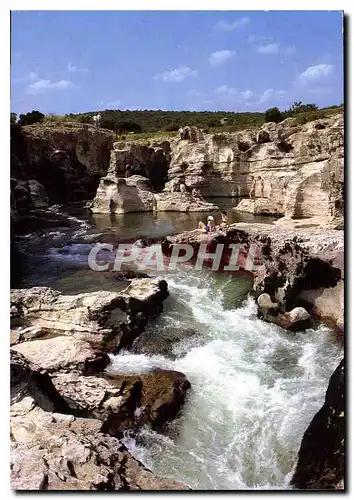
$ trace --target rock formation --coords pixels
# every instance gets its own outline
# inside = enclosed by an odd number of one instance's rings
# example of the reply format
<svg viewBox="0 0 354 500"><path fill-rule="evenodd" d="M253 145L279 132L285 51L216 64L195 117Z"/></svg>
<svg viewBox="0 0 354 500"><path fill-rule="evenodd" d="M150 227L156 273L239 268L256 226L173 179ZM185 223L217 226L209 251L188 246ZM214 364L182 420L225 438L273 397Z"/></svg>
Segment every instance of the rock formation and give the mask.
<svg viewBox="0 0 354 500"><path fill-rule="evenodd" d="M146 178L139 176L134 176L128 179L115 177L110 174L101 179L96 195L90 207L92 213L108 213L115 214L133 212L146 212L153 211L154 207L154 194L149 190L139 181ZM132 183L136 180L137 184Z"/></svg>
<svg viewBox="0 0 354 500"><path fill-rule="evenodd" d="M122 141L113 143L113 148L110 155L110 163L108 173L111 177L119 178L125 176L126 167L128 164L132 167L131 171L132 175L139 175L148 178L153 189L158 191L162 189L167 179L167 172L170 160L170 143L166 141L159 143L154 143L149 146L141 144L138 142L126 142Z"/></svg>
<svg viewBox="0 0 354 500"><path fill-rule="evenodd" d="M220 269L229 263L230 255L229 244L241 244L237 262L231 262L253 274L254 278L254 290L258 293L268 293L273 302L277 303L283 312L287 312L297 306L305 306L311 313L324 319L331 319L342 331L344 327L344 235L342 230L329 230L325 232L320 228L298 228L291 230L276 225L236 223L224 229L220 228L210 236L196 231L187 231L178 235L166 237L162 244L163 252L169 256L173 244L191 244L195 249L194 258L196 258L201 243L206 243L208 252L215 252L217 244L225 244Z"/></svg>
<svg viewBox="0 0 354 500"><path fill-rule="evenodd" d="M175 418L184 403L185 395L190 385L184 374L174 371L155 370L146 373L129 375L125 374L106 376L89 376L83 377L79 374L74 372L68 373L58 373L52 379L53 384L60 395L73 413L85 416L89 415L104 422L103 431L118 438L123 437L123 432L128 429L135 430L142 425L148 423L155 429L163 429L166 423Z"/></svg>
<svg viewBox="0 0 354 500"><path fill-rule="evenodd" d="M162 302L167 295L167 283L161 279L136 278L120 293L102 291L71 296L67 296L45 287L13 290L11 294L10 320L18 326L11 350L11 485L16 490L180 490L189 488L177 482L157 477L131 456L120 440L126 431L135 431L140 426L148 424L159 432L164 431L167 424L179 414L190 384L183 373L157 369L143 373L118 374L109 366L110 360L107 351L129 346L144 329L148 316L161 311Z"/></svg>
<svg viewBox="0 0 354 500"><path fill-rule="evenodd" d="M134 175L128 178L116 177L111 173L101 179L96 195L90 207L92 213L108 213L115 214L133 212L166 211L194 212L211 211L215 211L220 208L213 204L194 197L190 193L181 191L171 193L165 192L155 194L151 191L149 179L138 175Z"/></svg>
<svg viewBox="0 0 354 500"><path fill-rule="evenodd" d="M169 184L175 179L183 177L188 188L199 188L203 196L248 196L251 185L251 176L260 177L264 180L263 194L260 182L256 183L256 201L242 200L236 209L256 213L277 214L297 218L318 216L329 217L342 224L343 206L344 162L344 116L340 114L329 118L317 120L302 126L298 125L296 119L290 118L278 124L268 122L257 132L247 130L237 133L205 135L204 141L197 143L177 142L172 145L171 163L168 172Z"/></svg>
<svg viewBox="0 0 354 500"><path fill-rule="evenodd" d="M33 327L40 330L35 336L44 336L48 334L67 335L74 337L79 341L89 342L99 348L118 350L132 344L136 337L143 331L149 316L162 311L162 301L168 296L167 283L163 280L156 278L133 279L123 292L112 292L102 291L72 295L63 295L59 292L45 287L36 287L28 289L15 289L11 291L11 305L18 309L17 324L21 323L24 328ZM21 329L18 333L21 342ZM35 345L35 340L30 343Z"/></svg>
<svg viewBox="0 0 354 500"><path fill-rule="evenodd" d="M14 490L30 491L39 490L98 490L102 491L125 490L185 490L189 488L177 482L155 476L131 455L120 441L107 433L112 429L112 411L117 405L117 400L125 401L125 416L129 415L137 401L131 397L131 388L136 386L128 383L129 390L123 389L123 385L109 388L103 385L104 380L96 378L96 387L91 377L81 377L74 373L56 375L52 380L46 371L35 369L21 354L11 351L11 485ZM188 385L185 380L181 386L173 385L165 392L159 393L158 387L152 387L152 392L144 396L149 409L148 418L161 418L162 422L174 415ZM168 372L164 378L171 377L173 372ZM81 409L85 416L77 416ZM92 413L98 413L98 418L93 418ZM180 391L180 397L176 394L175 390ZM59 394L61 389L64 397ZM116 396L118 390L120 395Z"/></svg>
<svg viewBox="0 0 354 500"><path fill-rule="evenodd" d="M344 401L345 389L344 374L345 368L343 359L330 378L324 404L312 420L303 437L298 455L298 462L291 483L298 489L343 489L344 466L345 414L345 405Z"/></svg>
<svg viewBox="0 0 354 500"><path fill-rule="evenodd" d="M110 151L113 145L114 133L105 129L97 129L92 126L75 123L32 124L21 127L15 126L11 127L11 176L18 181L36 180L44 187L51 203L61 203L91 199L96 191L100 177L106 174L108 170Z"/></svg>
<svg viewBox="0 0 354 500"><path fill-rule="evenodd" d="M115 143L111 152L111 160L107 177L102 179L94 204L94 210L104 210L108 214L109 195L114 199L118 191L128 192L120 179L124 177L127 164L132 165L132 174L141 175L149 179L153 191L158 194L156 203L147 193L148 189L137 186L138 191L129 190L133 206L142 211L150 210L154 202L156 210L175 210L179 206L183 206L182 211L199 209L182 205L178 193L181 182L185 184L187 193L198 187L203 196L229 196L244 197L249 195L253 175L256 179L255 200L243 199L234 209L259 214L275 214L298 219L322 216L325 220L331 220L333 227L341 228L343 224L344 196L344 121L342 113L334 116L299 125L295 118L289 118L278 124L268 122L258 131L247 130L235 133L201 135L196 141L176 140L158 142L142 145L138 141ZM100 197L105 207L100 206Z"/></svg>

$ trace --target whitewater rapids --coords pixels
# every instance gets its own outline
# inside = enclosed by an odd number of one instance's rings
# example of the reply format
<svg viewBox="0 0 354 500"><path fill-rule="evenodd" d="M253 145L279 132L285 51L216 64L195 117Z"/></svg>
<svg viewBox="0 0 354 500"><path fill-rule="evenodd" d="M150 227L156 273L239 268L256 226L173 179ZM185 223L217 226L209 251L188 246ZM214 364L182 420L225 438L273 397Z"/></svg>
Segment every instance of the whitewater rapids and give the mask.
<svg viewBox="0 0 354 500"><path fill-rule="evenodd" d="M123 373L147 371L157 367L182 371L193 385L181 416L172 426L171 436L163 436L146 427L136 436L126 435L125 443L135 457L157 474L180 481L197 490L289 489L302 437L308 425L323 403L329 378L341 359L343 351L330 329L323 325L294 334L257 319L255 302L249 296L240 307L230 308L229 285L239 278L220 279L215 272L195 272L188 270L166 276L169 285L170 295L163 314L154 327L161 328L167 325L192 327L202 334L204 342L189 340L176 346L176 353L184 353L174 361L160 356L135 355L127 353L112 356L112 363L108 369L110 373Z"/></svg>

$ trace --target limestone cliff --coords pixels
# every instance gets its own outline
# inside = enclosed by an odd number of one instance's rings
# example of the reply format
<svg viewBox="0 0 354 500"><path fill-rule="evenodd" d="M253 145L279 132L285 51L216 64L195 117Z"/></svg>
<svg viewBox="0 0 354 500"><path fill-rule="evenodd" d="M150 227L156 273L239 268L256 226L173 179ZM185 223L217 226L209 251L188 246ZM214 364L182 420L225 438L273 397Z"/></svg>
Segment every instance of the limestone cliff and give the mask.
<svg viewBox="0 0 354 500"><path fill-rule="evenodd" d="M237 133L205 135L204 140L197 143L181 140L172 145L171 163L168 172L169 181L182 176L187 187L200 189L203 196L248 196L252 182L252 175L256 178L255 202L242 201L238 209L258 213L271 213L297 218L311 217L320 215L338 218L343 212L344 154L344 119L342 113L332 117L311 122L301 126L294 118L289 118L278 124L267 123L258 131L247 130ZM261 181L259 177L263 178L263 191Z"/></svg>
<svg viewBox="0 0 354 500"><path fill-rule="evenodd" d="M105 129L98 129L87 125L67 123L69 124L38 124L21 127L13 126L11 130L11 176L14 180L21 181L36 180L44 187L51 203L60 203L81 200L92 199L98 185L100 177L106 174L109 164L109 158L114 138L114 133Z"/></svg>
<svg viewBox="0 0 354 500"><path fill-rule="evenodd" d="M151 183L152 188L157 191L162 190L167 180L167 173L170 160L171 149L169 141L164 141L147 146L135 141L130 143L122 141L114 143L110 158L110 162L108 174L113 177L125 177L126 166L130 165L132 169L132 175L140 175L149 179Z"/></svg>

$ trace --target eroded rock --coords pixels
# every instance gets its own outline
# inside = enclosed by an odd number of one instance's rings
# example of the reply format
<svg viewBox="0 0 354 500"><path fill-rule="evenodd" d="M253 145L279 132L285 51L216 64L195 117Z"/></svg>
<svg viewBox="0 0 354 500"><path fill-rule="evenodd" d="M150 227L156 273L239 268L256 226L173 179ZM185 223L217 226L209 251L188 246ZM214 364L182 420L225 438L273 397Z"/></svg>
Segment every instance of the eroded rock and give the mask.
<svg viewBox="0 0 354 500"><path fill-rule="evenodd" d="M170 421L176 417L184 403L186 393L189 388L190 384L184 375L178 372L162 370L154 370L144 374L96 376L83 377L76 373L58 374L52 379L54 386L74 413L97 418L104 422L104 432L117 437L122 437L124 429L136 429L143 424L150 423L154 429L161 429Z"/></svg>
<svg viewBox="0 0 354 500"><path fill-rule="evenodd" d="M181 490L190 488L177 482L157 477L131 456L123 444L115 438L104 433L103 428L105 424L102 420L71 415L72 411L78 412L78 408L73 408L72 401L66 402L71 389L78 402L84 401L86 414L91 412L90 402L94 405L99 403L90 383L94 377L87 377L86 391L84 390L86 377L71 372L66 374L55 373L55 378L67 377L68 386L63 398L53 384L50 375L43 372L42 368L28 361L21 353L11 350L11 406L10 411L11 433L11 485L14 490L139 490ZM157 407L150 410L157 411L166 400L166 395L162 393L160 405L156 400ZM112 400L107 408L113 410ZM72 385L76 376L77 387ZM62 389L61 383L57 386Z"/></svg>
<svg viewBox="0 0 354 500"><path fill-rule="evenodd" d="M175 348L179 347L183 341L191 341L192 339L196 341L201 340L197 332L190 328L164 327L166 328L160 329L150 328L139 336L134 342L130 350L136 354L157 355L162 355L169 358L174 359L176 358ZM184 354L185 350L181 350Z"/></svg>
<svg viewBox="0 0 354 500"><path fill-rule="evenodd" d="M252 273L254 277L254 290L258 293L266 293L279 305L282 312L287 312L298 306L305 306L310 313L325 319L331 319L340 329L344 320L344 236L343 231L325 229L316 227L288 229L277 225L237 223L224 228L219 228L216 232L209 235L196 230L166 237L162 242L162 249L165 255L170 256L173 244L190 244L194 249L194 258L196 258L201 244L207 244L207 252L215 252L218 244L224 244L219 270L230 264L231 252L228 244L239 244L240 253L237 262L240 269Z"/></svg>
<svg viewBox="0 0 354 500"><path fill-rule="evenodd" d="M13 346L12 350L21 354L27 359L34 370L41 371L45 371L50 373L58 371L69 371L73 370L85 373L99 371L105 368L109 362L108 355L95 351L89 343L67 336L59 336L54 338L24 342Z"/></svg>
<svg viewBox="0 0 354 500"><path fill-rule="evenodd" d="M149 316L161 312L163 300L168 296L167 282L158 278L133 279L123 292L112 292L102 291L72 295L63 295L59 292L46 287L35 287L28 289L15 289L11 291L11 304L18 309L20 318L26 327L34 327L50 334L69 335L83 341L88 342L100 349L118 349L131 345L137 336L143 331ZM22 341L20 336L16 341Z"/></svg>
<svg viewBox="0 0 354 500"><path fill-rule="evenodd" d="M340 484L344 479L344 466L345 414L344 396L345 392L344 373L345 369L343 359L330 378L324 404L312 420L303 437L298 455L298 462L291 482L297 489L340 489Z"/></svg>

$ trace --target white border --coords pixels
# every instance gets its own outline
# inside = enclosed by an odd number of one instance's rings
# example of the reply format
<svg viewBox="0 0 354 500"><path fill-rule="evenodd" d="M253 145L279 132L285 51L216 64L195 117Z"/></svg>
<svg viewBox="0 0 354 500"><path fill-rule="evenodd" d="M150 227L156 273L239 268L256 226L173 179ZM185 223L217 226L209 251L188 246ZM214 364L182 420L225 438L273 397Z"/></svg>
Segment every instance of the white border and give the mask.
<svg viewBox="0 0 354 500"><path fill-rule="evenodd" d="M103 0L99 2L67 0L52 0L48 9L48 0L39 0L35 2L20 0L9 2L3 0L0 11L1 59L1 66L3 70L1 100L2 113L1 132L2 145L1 149L2 157L1 173L2 177L0 185L1 191L0 202L1 200L2 234L7 235L3 239L1 265L2 266L0 311L2 322L1 342L3 343L1 353L1 382L3 411L0 413L1 423L3 449L0 455L1 463L0 467L2 492L5 498L14 495L9 489L9 447L8 412L3 409L8 404L9 370L8 355L9 351L8 334L9 317L8 310L9 284L9 122L10 104L9 100L10 92L10 56L10 27L9 10L167 10L236 10L240 6L235 1L227 0L221 0L217 2L209 0L195 0L192 5L188 0L169 1L168 5L160 0L131 0L123 5L118 5L122 2ZM344 10L349 16L353 10L353 2L348 0L340 3L326 0L308 2L304 0L299 0L285 3L281 0L272 1L265 4L261 1L249 0L247 4L247 10ZM347 220L353 221L352 213L353 203L348 202L353 192L354 173L349 176L348 172L353 169L351 156L348 152L346 168L347 174L346 182L351 182L347 188ZM352 77L353 67L353 50L346 59L348 76L347 92L349 93L349 81L353 81ZM349 261L349 248L353 249L354 229L348 225L346 257ZM348 376L351 362L354 358L352 354L353 342L348 341L346 355ZM347 124L353 116L353 104L347 94ZM348 427L352 431L353 415L352 408L353 398L350 398L350 385L347 379L347 395L350 399L350 413L352 417ZM353 307L353 298L351 293L347 302L348 320ZM354 144L354 135L352 126L347 142L348 147ZM351 38L350 19L347 36L347 47L349 50L349 39L353 43ZM349 432L352 441L346 445L348 452L352 450L353 432ZM352 285L353 266L349 268L350 285ZM352 333L348 325L346 334L349 338ZM349 464L347 464L347 479L349 483ZM104 495L96 494L95 499ZM255 495L251 492L246 495ZM243 494L235 492L238 496ZM213 497L221 495L216 493ZM87 497L86 493L80 494Z"/></svg>

